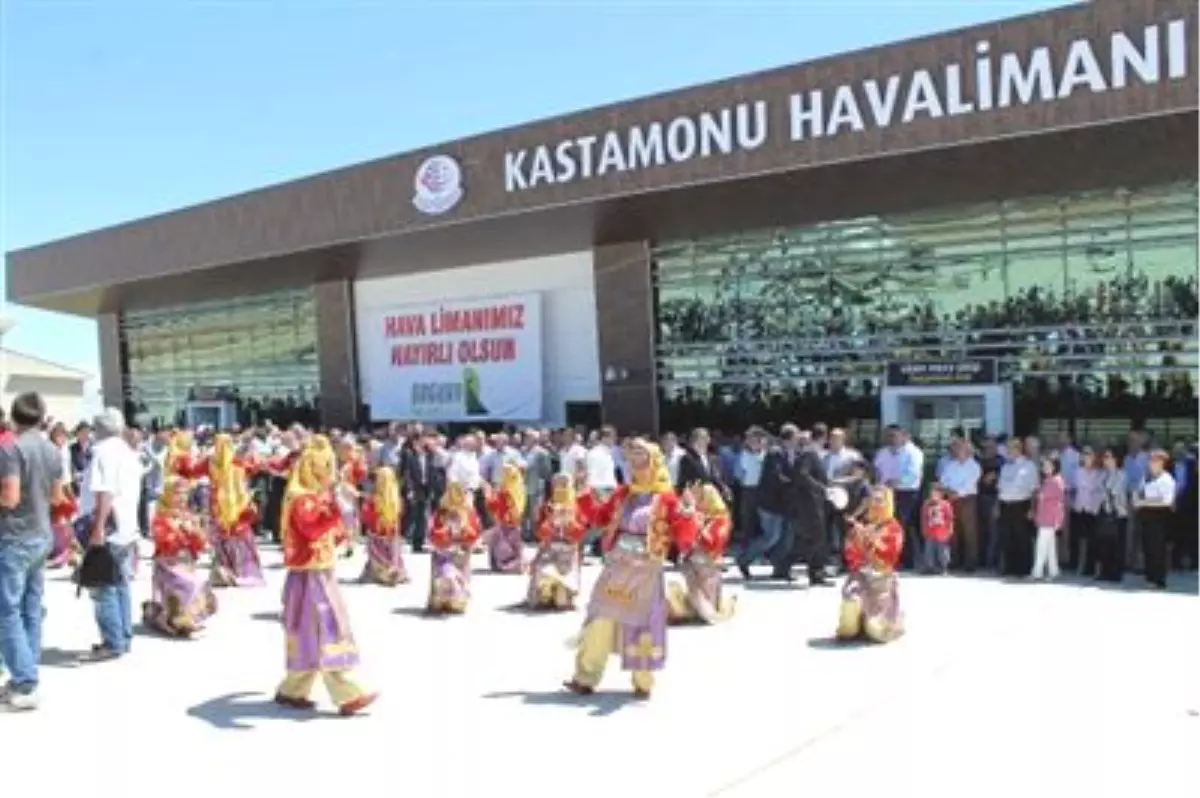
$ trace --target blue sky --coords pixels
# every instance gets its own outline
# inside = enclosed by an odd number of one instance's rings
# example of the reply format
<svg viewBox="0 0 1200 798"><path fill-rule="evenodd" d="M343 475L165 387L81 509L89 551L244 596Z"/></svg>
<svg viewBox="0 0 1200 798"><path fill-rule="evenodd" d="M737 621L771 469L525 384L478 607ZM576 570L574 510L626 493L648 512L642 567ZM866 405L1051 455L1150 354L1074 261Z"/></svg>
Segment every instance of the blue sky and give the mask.
<svg viewBox="0 0 1200 798"><path fill-rule="evenodd" d="M0 251L18 248L352 163L560 113L1059 5L1025 0L827 0L693 2L604 0L458 2L265 0L2 0L0 23L0 133ZM5 346L99 373L95 327L89 320L8 306L17 323Z"/></svg>

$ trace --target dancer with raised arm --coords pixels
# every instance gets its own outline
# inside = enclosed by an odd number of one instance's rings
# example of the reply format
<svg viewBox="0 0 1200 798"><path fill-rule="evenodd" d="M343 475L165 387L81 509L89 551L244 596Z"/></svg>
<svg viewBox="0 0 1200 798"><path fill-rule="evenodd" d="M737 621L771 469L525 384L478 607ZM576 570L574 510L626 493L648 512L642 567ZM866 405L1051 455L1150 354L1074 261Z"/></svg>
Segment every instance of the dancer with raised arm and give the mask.
<svg viewBox="0 0 1200 798"><path fill-rule="evenodd" d="M492 571L503 573L522 573L525 566L523 555L522 525L527 502L527 495L523 470L514 462L505 462L502 466L503 471L502 484L499 489L492 489L485 486L488 511L495 525L486 533L489 565Z"/></svg>
<svg viewBox="0 0 1200 798"><path fill-rule="evenodd" d="M898 579L895 571L904 543L904 531L894 516L892 492L883 485L872 488L864 520L853 522L848 532L844 553L847 571L842 590L842 602L836 635L839 640L865 639L879 643L891 642L904 632L904 618L899 606Z"/></svg>
<svg viewBox="0 0 1200 798"><path fill-rule="evenodd" d="M255 458L237 458L234 440L229 434L219 433L214 437L211 455L198 463L189 455L179 457L173 461L174 472L193 480L208 478L210 494L210 528L212 533L213 559L211 583L214 587L261 586L265 583L254 532L258 514L248 483L249 476L263 465Z"/></svg>
<svg viewBox="0 0 1200 798"><path fill-rule="evenodd" d="M731 531L730 513L717 488L710 483L689 488L693 494L699 531L696 545L689 554L681 558L679 569L683 579L683 583L673 582L668 586L667 593L670 622L677 624L696 622L715 624L729 619L735 613L737 597L726 595L723 589L723 569L722 562Z"/></svg>
<svg viewBox="0 0 1200 798"><path fill-rule="evenodd" d="M466 609L470 599L471 555L480 537L480 523L468 493L460 482L449 482L432 523L429 542L431 547L431 578L427 606L428 612L442 614L462 614Z"/></svg>
<svg viewBox="0 0 1200 798"><path fill-rule="evenodd" d="M592 591L583 628L571 645L577 649L574 675L563 686L577 694L591 694L601 680L609 656L615 652L621 657L623 670L631 672L635 697L650 698L655 673L666 665L667 610L662 563L673 546L684 555L692 551L698 530L690 493L677 498L664 458L656 445L637 438L627 446L631 480L602 501L590 500L585 508L591 526L602 528L602 547L606 552L603 569Z"/></svg>
<svg viewBox="0 0 1200 798"><path fill-rule="evenodd" d="M352 671L359 663L359 656L336 575L336 551L347 537L334 490L339 476L335 453L327 437L317 435L309 438L290 476L281 514L284 564L288 571L283 593L283 624L286 636L286 676L277 689L275 702L293 709L312 709L315 705L310 696L318 675L323 679L327 691L343 716L358 713L376 700L378 694L365 691L352 679Z"/></svg>
<svg viewBox="0 0 1200 798"><path fill-rule="evenodd" d="M151 599L142 605L144 625L169 636L188 637L202 629L205 623L217 611L217 601L205 574L197 569L196 563L207 544L207 537L200 518L189 507L190 490L188 479L176 475L167 475L152 524L154 551L151 585Z"/></svg>
<svg viewBox="0 0 1200 798"><path fill-rule="evenodd" d="M353 556L355 542L359 539L361 531L361 516L360 509L361 489L368 476L367 460L361 447L351 439L346 438L339 445L339 460L340 466L337 493L347 537L344 554L347 558Z"/></svg>
<svg viewBox="0 0 1200 798"><path fill-rule="evenodd" d="M574 480L571 475L560 473L552 478L550 498L542 504L541 517L537 530L538 550L529 565L529 579L526 600L528 606L535 609L570 610L575 608L575 601L580 589L581 545L587 534L588 524L575 493Z"/></svg>
<svg viewBox="0 0 1200 798"><path fill-rule="evenodd" d="M375 472L375 485L373 494L364 501L362 507L362 523L367 537L367 560L360 580L391 587L410 581L403 557L403 539L400 534L401 521L403 513L399 484L395 471L389 467L380 467Z"/></svg>

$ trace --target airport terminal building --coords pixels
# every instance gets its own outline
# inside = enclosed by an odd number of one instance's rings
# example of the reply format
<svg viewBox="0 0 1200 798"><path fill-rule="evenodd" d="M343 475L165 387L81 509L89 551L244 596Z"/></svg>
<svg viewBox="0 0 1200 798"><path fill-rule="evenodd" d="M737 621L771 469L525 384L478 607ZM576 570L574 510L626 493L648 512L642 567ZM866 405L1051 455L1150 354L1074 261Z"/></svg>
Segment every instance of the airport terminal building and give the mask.
<svg viewBox="0 0 1200 798"><path fill-rule="evenodd" d="M613 105L362 164L7 254L8 295L13 302L98 318L105 399L145 419L320 421L341 426L401 419L475 423L608 421L631 431L821 420L870 430L886 419L935 435L954 425L1023 432L1061 422L1086 435L1133 420L1195 432L1197 351L1197 8L1191 0L1100 0Z"/></svg>

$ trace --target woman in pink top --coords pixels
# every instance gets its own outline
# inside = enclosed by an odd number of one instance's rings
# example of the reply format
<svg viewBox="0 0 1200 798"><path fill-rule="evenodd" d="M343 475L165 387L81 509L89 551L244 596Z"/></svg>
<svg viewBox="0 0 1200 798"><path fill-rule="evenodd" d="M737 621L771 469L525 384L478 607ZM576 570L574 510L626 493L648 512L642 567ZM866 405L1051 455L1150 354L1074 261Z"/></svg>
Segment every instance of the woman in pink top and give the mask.
<svg viewBox="0 0 1200 798"><path fill-rule="evenodd" d="M1037 530L1035 549L1035 559L1031 575L1035 579L1040 579L1045 575L1052 579L1057 578L1059 571L1056 539L1057 531L1063 527L1066 510L1066 494L1064 482L1060 472L1060 464L1057 459L1047 458L1041 463L1042 481L1035 500L1034 519Z"/></svg>

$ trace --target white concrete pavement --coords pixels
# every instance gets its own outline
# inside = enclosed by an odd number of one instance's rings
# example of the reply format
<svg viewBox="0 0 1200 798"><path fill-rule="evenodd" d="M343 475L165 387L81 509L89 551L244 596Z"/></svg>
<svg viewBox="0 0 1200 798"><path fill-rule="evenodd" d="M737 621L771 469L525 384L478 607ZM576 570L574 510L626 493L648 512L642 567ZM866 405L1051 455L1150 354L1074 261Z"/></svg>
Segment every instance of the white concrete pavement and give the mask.
<svg viewBox="0 0 1200 798"><path fill-rule="evenodd" d="M90 603L58 574L49 583L41 710L24 715L0 715L0 785L35 788L58 775L117 771L124 796L173 792L239 795L380 791L408 795L474 796L504 791L535 796L792 796L828 789L851 795L875 793L891 782L932 795L997 793L1112 795L1186 788L1200 744L1200 645L1195 578L1176 576L1175 594L1071 584L1011 584L989 579L909 577L901 587L910 633L890 647L829 646L838 591L760 583L743 590L737 617L721 627L672 630L668 665L650 703L628 702L628 681L614 663L600 693L590 698L568 696L558 686L571 673L572 655L563 643L577 630L581 615L528 615L510 608L524 596L524 578L480 574L469 615L443 620L422 617L428 559L409 557L415 583L394 589L346 584L344 589L364 661L362 680L384 694L368 716L337 718L322 694L323 712L309 716L275 708L269 701L283 670L283 649L277 614L282 576L277 552L267 551L270 587L220 591L221 610L204 636L190 642L139 636L132 656L112 663L76 666L73 654L95 642ZM341 564L342 579L351 583L363 565L358 557ZM138 602L148 593L148 566L136 586Z"/></svg>

